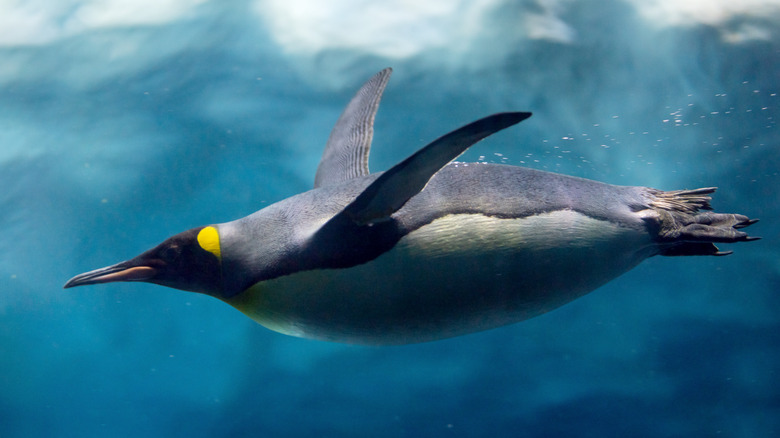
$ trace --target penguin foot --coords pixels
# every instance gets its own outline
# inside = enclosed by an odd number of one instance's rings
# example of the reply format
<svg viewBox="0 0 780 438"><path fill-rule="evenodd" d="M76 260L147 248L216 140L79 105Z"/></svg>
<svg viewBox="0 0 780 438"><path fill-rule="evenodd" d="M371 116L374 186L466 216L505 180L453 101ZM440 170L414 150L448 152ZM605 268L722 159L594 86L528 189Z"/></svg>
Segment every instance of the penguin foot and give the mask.
<svg viewBox="0 0 780 438"><path fill-rule="evenodd" d="M661 254L668 256L693 255L710 255L719 256L731 254L731 251L720 251L713 243L729 243L753 241L761 239L750 236L741 229L756 223L758 219L751 219L744 215L716 213L701 210L710 210L710 195L716 188L704 188L702 189L664 192L660 191L652 191L654 198L650 204L657 214L657 238L661 246Z"/></svg>
<svg viewBox="0 0 780 438"><path fill-rule="evenodd" d="M738 230L757 222L743 215L711 213L708 212L685 216L679 215L675 217L674 226L665 230L659 236L666 240L694 242L713 242L728 243L757 240L758 238L748 236L746 232Z"/></svg>

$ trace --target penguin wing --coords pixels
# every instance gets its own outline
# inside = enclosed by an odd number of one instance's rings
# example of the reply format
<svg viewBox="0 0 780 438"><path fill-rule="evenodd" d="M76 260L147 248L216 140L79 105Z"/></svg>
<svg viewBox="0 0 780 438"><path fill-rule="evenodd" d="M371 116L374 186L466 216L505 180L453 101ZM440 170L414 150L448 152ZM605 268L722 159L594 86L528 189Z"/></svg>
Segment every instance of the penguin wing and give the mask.
<svg viewBox="0 0 780 438"><path fill-rule="evenodd" d="M314 188L337 183L369 174L368 159L373 133L373 124L382 94L392 72L392 68L386 68L375 75L364 84L346 107L332 130L315 175Z"/></svg>
<svg viewBox="0 0 780 438"><path fill-rule="evenodd" d="M412 197L421 191L433 175L477 142L499 131L521 122L532 115L528 112L506 112L492 115L466 125L439 138L421 149L400 163L383 173L338 214L331 219L338 221L347 218L357 225L366 225L388 220L393 213L397 211Z"/></svg>

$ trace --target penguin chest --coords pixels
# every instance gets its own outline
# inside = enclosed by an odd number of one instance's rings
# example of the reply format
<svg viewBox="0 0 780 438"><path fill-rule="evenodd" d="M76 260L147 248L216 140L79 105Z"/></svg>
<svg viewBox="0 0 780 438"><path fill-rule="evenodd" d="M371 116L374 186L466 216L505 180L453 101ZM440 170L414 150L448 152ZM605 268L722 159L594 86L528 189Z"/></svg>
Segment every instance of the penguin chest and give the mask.
<svg viewBox="0 0 780 438"><path fill-rule="evenodd" d="M562 210L522 218L504 219L475 214L447 215L408 233L391 249L373 260L349 268L308 270L258 283L227 302L264 325L287 334L342 342L375 344L399 344L434 340L488 329L524 320L556 308L596 288L628 270L653 253L653 244L648 232L593 218L568 210Z"/></svg>

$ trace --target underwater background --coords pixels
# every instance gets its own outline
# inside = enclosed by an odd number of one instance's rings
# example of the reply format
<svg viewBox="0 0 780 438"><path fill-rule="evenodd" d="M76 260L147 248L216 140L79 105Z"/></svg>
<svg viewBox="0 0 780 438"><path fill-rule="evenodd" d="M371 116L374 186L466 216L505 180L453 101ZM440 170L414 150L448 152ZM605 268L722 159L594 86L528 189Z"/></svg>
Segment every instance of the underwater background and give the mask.
<svg viewBox="0 0 780 438"><path fill-rule="evenodd" d="M172 436L511 437L767 437L780 435L780 150L779 146L780 0L537 0L369 1L238 0L0 0L0 410L0 437ZM371 170L384 170L446 132L491 113L514 110L535 112L533 117L476 145L459 159L526 166L618 184L650 186L666 190L715 186L714 209L762 219L749 230L763 241L720 246L735 253L727 257L653 258L598 290L559 309L524 323L449 340L401 347L361 347L290 338L265 329L217 299L147 284L121 283L63 290L62 284L73 275L130 258L174 234L196 226L233 220L312 187L315 170L333 122L363 81L387 65L395 69L376 120Z"/></svg>

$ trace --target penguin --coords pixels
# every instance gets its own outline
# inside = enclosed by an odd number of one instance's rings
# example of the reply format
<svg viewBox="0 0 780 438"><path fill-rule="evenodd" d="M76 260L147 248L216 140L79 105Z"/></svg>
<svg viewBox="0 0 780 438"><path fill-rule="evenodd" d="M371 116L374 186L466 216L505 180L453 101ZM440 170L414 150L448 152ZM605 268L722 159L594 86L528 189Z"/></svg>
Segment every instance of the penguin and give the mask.
<svg viewBox="0 0 780 438"><path fill-rule="evenodd" d="M328 341L374 345L395 345L432 341L505 326L543 314L587 294L653 256L728 255L714 244L757 240L741 230L757 221L743 215L711 213L710 196L716 188L665 191L644 187L620 186L515 166L480 163L458 163L452 161L479 140L531 117L529 111L492 114L440 137L385 172L369 173L368 164L375 115L392 70L388 67L367 81L345 108L331 132L315 175L314 189L280 201L238 220L186 230L130 260L75 276L64 287L124 281L140 281L215 296L269 329L285 334Z"/></svg>

